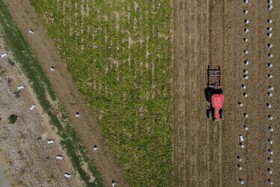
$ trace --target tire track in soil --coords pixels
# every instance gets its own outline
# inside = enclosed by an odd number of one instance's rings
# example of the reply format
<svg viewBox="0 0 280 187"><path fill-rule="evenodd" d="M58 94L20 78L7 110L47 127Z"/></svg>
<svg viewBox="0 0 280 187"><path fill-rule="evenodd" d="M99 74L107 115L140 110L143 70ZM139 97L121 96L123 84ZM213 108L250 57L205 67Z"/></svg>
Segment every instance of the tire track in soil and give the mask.
<svg viewBox="0 0 280 187"><path fill-rule="evenodd" d="M221 70L223 74L223 71L223 42L224 38L223 33L224 11L223 13L224 7L224 1L218 0L210 0L209 3L209 48L210 56L209 60L210 60L209 64L214 68L221 66ZM220 175L221 177L222 157L222 149L221 151L222 143L222 129L224 124L221 120L220 122L210 122L210 132L209 130L210 138L210 145L214 144L215 148L210 146L210 178L210 183L209 181L210 186L221 186L221 180ZM222 87L223 85L223 79L222 81Z"/></svg>
<svg viewBox="0 0 280 187"><path fill-rule="evenodd" d="M268 49L266 45L270 39L268 40L266 26L267 28L268 24L265 20L269 17L268 14L269 12L267 6L267 1L259 1L258 4L259 8L258 21L258 25L259 37L258 44L259 48L258 65L258 86L257 86L259 94L257 99L259 112L258 115L259 119L258 126L258 130L259 134L258 139L259 144L258 151L258 172L259 178L256 184L262 186L266 186L268 177L267 176L268 172L267 171L269 164L267 161L268 154L267 151L270 147L267 141L270 133L268 132L267 127L272 124L268 124L267 116L272 110L271 109L267 110L266 103L270 100L267 95L268 86L271 85L266 73L264 73L267 68L268 59L267 55L268 53Z"/></svg>
<svg viewBox="0 0 280 187"><path fill-rule="evenodd" d="M189 127L190 136L190 140L192 145L190 153L192 168L190 171L191 175L190 186L204 186L209 183L208 175L207 171L209 166L207 158L209 154L206 143L207 131L209 127L209 123L205 117L206 103L204 97L204 92L206 76L206 68L208 63L208 58L203 57L208 57L207 52L205 56L202 51L208 51L208 46L203 45L204 38L207 37L208 29L204 30L200 27L208 28L208 25L200 24L208 21L203 19L207 18L208 8L200 1L191 1L189 7L193 10L190 14L190 20L186 24L190 23L190 39L188 45L190 51L189 56L190 61L187 65L187 69L186 78L190 80L189 84L187 85L190 95L189 99L191 105L187 104L186 113L190 114L188 118L190 123L186 125ZM203 12L205 13L201 15L197 14ZM209 43L205 41L206 45Z"/></svg>
<svg viewBox="0 0 280 187"><path fill-rule="evenodd" d="M279 162L279 148L278 144L279 140L279 132L278 128L279 120L279 100L280 96L278 90L277 85L279 85L279 65L278 61L279 57L279 43L280 39L279 34L279 11L280 6L279 2L273 2L273 8L270 12L267 7L267 1L261 1L259 6L260 6L259 28L260 30L260 40L259 44L261 53L260 54L260 67L259 74L261 87L260 92L259 102L259 106L261 110L260 117L261 117L259 126L261 133L259 138L260 146L260 154L261 164L259 168L260 179L259 184L263 186L268 185L268 179L272 179L275 186L279 186ZM274 87L273 93L273 97L268 97L267 94L269 85ZM268 38L267 33L268 33L267 28L269 26L273 28L272 33L273 34L271 38ZM273 142L273 146L268 144L268 138L272 138ZM267 168L272 168L273 172L271 176L267 171ZM270 18L274 21L272 24L268 24L266 20ZM272 103L272 108L268 109L265 104L268 103ZM269 156L273 159L273 163L268 163L267 159ZM268 42L273 44L273 48L269 49L267 46ZM267 74L270 73L273 75L273 79L268 79ZM268 115L274 116L272 121L267 120ZM268 126L270 126L274 129L273 133L268 131ZM267 63L273 63L273 68L268 68ZM272 149L273 155L268 155L268 149ZM273 53L273 58L268 58L268 53Z"/></svg>
<svg viewBox="0 0 280 187"><path fill-rule="evenodd" d="M254 96L255 91L259 89L259 76L260 56L259 41L260 37L259 26L260 9L259 5L259 1L252 1L247 7L249 11L248 18L253 21L249 25L249 33L242 35L249 35L249 43L248 48L249 54L247 55L243 53L244 48L238 49L242 52L243 60L246 55L252 62L248 65L249 75L249 79L245 81L247 86L247 90L248 96L246 103L246 111L249 116L246 122L250 125L249 130L246 136L245 146L246 156L246 169L247 179L246 183L251 186L258 186L260 183L260 166L262 163L260 148L261 142L259 141L260 133L260 121L261 119L259 115L261 113L259 105L260 102Z"/></svg>
<svg viewBox="0 0 280 187"><path fill-rule="evenodd" d="M185 175L186 173L185 169L180 163L182 160L185 164L185 143L182 138L186 137L184 128L184 124L185 118L184 111L185 105L184 107L183 102L180 106L178 101L183 99L185 95L185 89L184 82L179 79L184 76L184 66L182 66L183 62L184 51L183 48L175 48L174 51L173 56L174 78L174 96L178 96L178 99L174 101L174 108L179 107L174 112L174 121L177 121L174 125L174 143L173 141L174 147L174 164L177 166L175 170L175 177L178 184L185 183L185 179L180 177L180 174ZM180 35L184 30L185 28L183 24L175 24L180 21L180 18L185 17L184 13L185 4L183 0L174 2L173 6L179 10L174 12L174 30L178 30L178 32L174 32L174 45L183 46L184 44L184 36ZM175 89L179 87L181 89ZM183 114L182 116L179 114Z"/></svg>
<svg viewBox="0 0 280 187"><path fill-rule="evenodd" d="M236 149L235 158L235 163L232 167L237 177L232 180L233 184L239 185L240 183L238 179L241 178L247 181L246 171L248 170L247 163L248 162L247 155L247 141L248 137L244 129L243 125L248 125L250 130L252 127L250 122L244 117L244 113L248 113L251 120L251 114L247 111L250 99L252 95L248 90L249 84L248 86L248 81L252 79L252 72L250 68L254 60L252 60L252 52L251 48L252 44L252 34L255 29L252 29L250 25L249 26L245 26L244 22L243 22L245 18L252 20L251 18L252 14L251 7L242 3L244 2L235 2L235 39L235 55L236 53L235 60L235 79L234 79L236 83L233 89L234 89L235 94L231 96L236 98L234 103L235 109L235 124L231 124L236 127L237 127L234 134L235 145ZM240 147L239 135L243 135L245 138L245 148L243 149ZM245 69L249 71L249 80L245 80L243 77ZM243 171L239 171L236 164L240 164L244 168ZM242 162L240 163L236 160L237 155L242 157ZM250 54L245 56L243 53L245 49L249 50ZM245 9L251 12L249 15L245 15L243 12ZM251 64L247 66L244 64L244 60L248 60ZM249 28L250 32L246 34L244 32L244 28ZM244 105L244 107L239 107L237 103L241 101ZM246 92L249 96L249 98L245 98L242 94ZM247 89L241 89L241 84L246 85ZM243 41L243 37L249 40L248 42Z"/></svg>
<svg viewBox="0 0 280 187"><path fill-rule="evenodd" d="M209 146L210 142L209 138L210 138L209 132L210 128L212 128L206 116L207 103L204 96L204 89L207 82L207 67L209 56L209 24L199 24L198 33L201 33L203 37L198 41L199 54L198 63L197 71L198 75L196 75L197 79L196 83L200 84L199 85L197 95L196 93L198 102L196 102L196 107L198 111L198 115L197 117L200 123L198 127L199 127L200 132L197 137L199 154L202 155L202 158L198 159L198 168L200 172L199 176L198 181L201 181L200 186L207 186L210 180L209 176L210 166L209 157L210 153ZM206 13L198 17L197 23L206 23L209 19L209 11L207 11L209 6L209 1L201 0L197 2L198 12L204 12Z"/></svg>
<svg viewBox="0 0 280 187"><path fill-rule="evenodd" d="M236 53L236 41L238 33L237 32L240 26L238 24L236 17L240 13L236 9L236 1L224 0L224 6L223 10L224 14L223 35L224 35L223 46L224 46L223 55L222 71L223 75L223 84L225 99L224 107L225 113L225 118L222 125L222 159L221 186L236 186L236 168L235 170L236 163L235 163L237 145L238 145L237 137L236 133L237 129L241 127L242 121L241 117L242 113L236 108L236 104L238 99L236 98L237 92L240 87L240 83L241 79L238 75L242 73L239 67L242 62L236 59L237 54Z"/></svg>
<svg viewBox="0 0 280 187"><path fill-rule="evenodd" d="M209 63L209 1L197 0L195 1L173 1L174 9L174 54L173 58L174 76L174 129L174 160L175 166L176 186L210 186L212 185L219 186L220 181L220 141L219 137L220 127L218 123L210 123L206 116L207 103L204 97L204 91L207 81L207 67ZM184 132L180 132L183 128Z"/></svg>

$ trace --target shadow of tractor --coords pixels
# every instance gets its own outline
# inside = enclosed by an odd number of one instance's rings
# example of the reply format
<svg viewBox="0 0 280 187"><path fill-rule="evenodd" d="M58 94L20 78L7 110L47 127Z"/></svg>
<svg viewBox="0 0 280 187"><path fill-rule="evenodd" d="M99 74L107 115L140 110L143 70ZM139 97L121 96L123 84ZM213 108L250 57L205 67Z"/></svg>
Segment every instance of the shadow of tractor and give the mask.
<svg viewBox="0 0 280 187"><path fill-rule="evenodd" d="M211 103L211 96L217 92L217 90L214 90L216 89L210 87L206 87L204 90L204 92L205 98L207 102Z"/></svg>

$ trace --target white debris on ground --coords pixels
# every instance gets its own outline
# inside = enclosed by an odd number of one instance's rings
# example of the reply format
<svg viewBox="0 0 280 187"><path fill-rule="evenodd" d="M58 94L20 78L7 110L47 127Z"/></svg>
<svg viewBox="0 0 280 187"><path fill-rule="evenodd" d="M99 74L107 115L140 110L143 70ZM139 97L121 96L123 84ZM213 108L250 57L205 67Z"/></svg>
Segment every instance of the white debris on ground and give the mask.
<svg viewBox="0 0 280 187"><path fill-rule="evenodd" d="M65 172L64 177L70 179L71 178L71 174L67 173L66 174Z"/></svg>
<svg viewBox="0 0 280 187"><path fill-rule="evenodd" d="M269 71L267 75L269 80L269 84L273 84L272 80L273 78L273 72L271 69L273 66L272 61L274 57L272 49L273 45L271 38L273 37L273 32L274 30L271 19L267 19L266 34L268 40L264 43L268 49L267 54L267 60L269 61L267 64L267 68ZM249 78L250 64L248 60L251 60L249 54L248 46L246 43L244 46L239 48L243 51L243 63L245 68L243 70L243 80L240 88L243 89L243 95L246 99L251 93L245 92L246 88L245 84ZM247 43L249 41L247 37L251 36L249 32L251 18L246 16L250 12L246 9L250 7L250 2L252 1L247 0L243 0L244 5L246 5L243 11L245 15L243 19L243 23L245 23L245 27L243 27L244 34L243 41ZM273 141L272 135L274 134L273 130L273 126L268 125L268 133L266 133L268 136L267 142L269 147L267 150L268 155L267 160L268 164L272 166L274 156L273 155L274 153L272 149ZM270 103L268 101L273 103L269 97L272 97L274 92L274 87L271 85L269 85L267 95L269 100L266 101L266 105L267 109L271 112L272 106L274 106ZM246 141L246 137L247 132L243 134L239 135L239 142L240 148L245 148ZM239 171L246 170L246 163L244 166L240 155L237 155L237 162L238 160L237 167ZM248 121L251 127L251 120L247 120L249 114L243 113L245 119L244 120L243 127L245 131L249 130L248 125ZM238 177L242 177L238 179L241 185L246 184L246 180L244 177L249 177L243 174L245 173L241 171ZM273 9L273 0L267 0L267 7L269 11ZM274 119L272 113L267 113L267 120L272 121L277 117L277 115ZM269 185L274 185L273 180L270 175L267 181ZM245 106L247 105L246 100L242 100L242 102L238 100L238 106L243 106L243 101ZM272 173L272 168L266 168L269 175L273 174ZM237 153L242 155L247 154L247 149L246 152Z"/></svg>
<svg viewBox="0 0 280 187"><path fill-rule="evenodd" d="M36 107L35 103L34 105L33 103L32 106L28 109L31 111L35 109Z"/></svg>
<svg viewBox="0 0 280 187"><path fill-rule="evenodd" d="M52 66L50 69L50 71L55 71L55 68Z"/></svg>
<svg viewBox="0 0 280 187"><path fill-rule="evenodd" d="M238 103L239 106L244 106L243 103L239 102Z"/></svg>
<svg viewBox="0 0 280 187"><path fill-rule="evenodd" d="M239 178L240 185L241 183L242 185L245 184L245 180L241 178Z"/></svg>
<svg viewBox="0 0 280 187"><path fill-rule="evenodd" d="M57 155L56 158L56 160L63 160L63 156L61 155Z"/></svg>
<svg viewBox="0 0 280 187"><path fill-rule="evenodd" d="M1 58L7 57L9 55L5 52L2 52L0 55Z"/></svg>
<svg viewBox="0 0 280 187"><path fill-rule="evenodd" d="M94 145L93 148L94 151L98 150L98 149L97 145Z"/></svg>
<svg viewBox="0 0 280 187"><path fill-rule="evenodd" d="M118 183L114 180L112 180L112 187L115 187L117 184Z"/></svg>
<svg viewBox="0 0 280 187"><path fill-rule="evenodd" d="M48 140L54 139L59 142L59 138L52 129L52 127L49 123L49 119L47 115L43 115L43 110L37 103L35 96L28 85L28 81L23 75L17 67L12 67L8 62L11 57L9 54L9 58L0 58L0 129L0 167L11 186L55 186L59 187L76 186L83 186L76 174L71 177L71 179L66 180L64 175L66 171L73 171L70 160L58 142L52 146L48 145ZM13 113L16 118L15 122L11 123L11 117ZM21 89L21 95L17 97L14 93ZM58 156L55 156L59 153L63 161L57 162ZM33 110L31 113L29 109ZM0 45L0 51L2 50Z"/></svg>
<svg viewBox="0 0 280 187"><path fill-rule="evenodd" d="M244 136L243 135L239 135L239 141L242 142L244 141Z"/></svg>
<svg viewBox="0 0 280 187"><path fill-rule="evenodd" d="M19 91L25 88L26 87L22 85L18 87L17 86L17 91Z"/></svg>
<svg viewBox="0 0 280 187"><path fill-rule="evenodd" d="M75 115L75 117L78 117L76 118L80 117L80 113L78 112L76 112Z"/></svg>
<svg viewBox="0 0 280 187"><path fill-rule="evenodd" d="M55 143L53 139L50 139L46 142L49 144L54 144Z"/></svg>
<svg viewBox="0 0 280 187"><path fill-rule="evenodd" d="M28 33L30 34L34 34L34 30L33 29L29 29Z"/></svg>

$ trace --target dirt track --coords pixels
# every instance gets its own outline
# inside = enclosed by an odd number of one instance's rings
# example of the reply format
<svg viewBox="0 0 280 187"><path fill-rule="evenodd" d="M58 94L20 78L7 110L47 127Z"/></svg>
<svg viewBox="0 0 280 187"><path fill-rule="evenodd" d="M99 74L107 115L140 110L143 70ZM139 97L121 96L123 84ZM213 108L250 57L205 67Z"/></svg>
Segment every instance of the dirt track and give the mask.
<svg viewBox="0 0 280 187"><path fill-rule="evenodd" d="M275 186L279 186L279 143L280 138L277 123L279 123L279 94L278 90L279 80L279 54L274 52L279 51L279 10L280 6L279 2L273 1L273 9L269 11L267 1L249 1L248 5L240 1L226 0L222 1L214 0L206 0L185 1L175 0L174 5L174 73L175 117L174 158L176 170L177 182L176 186L240 186L240 178L249 186L268 186L268 178L273 181ZM225 98L225 120L221 123L207 121L205 112L208 106L203 94L207 81L207 68L208 64L221 66L223 75L223 86ZM238 135L243 135L245 148L240 148ZM268 86L273 86L273 97L267 97ZM272 27L272 38L267 37L267 27ZM248 70L249 79L244 80L244 70ZM273 63L273 68L268 68L267 63ZM241 84L246 84L246 90L241 89ZM273 121L268 120L268 115L273 115ZM238 162L236 157L241 155L242 161ZM271 109L266 106L267 102L273 105ZM272 164L267 161L268 157L274 160ZM273 173L269 174L266 168L271 168ZM266 23L269 18L273 20L272 24ZM249 24L245 24L243 19L249 19ZM272 53L274 58L268 58L268 53ZM273 155L269 155L268 149L273 150ZM238 170L237 163L241 165L242 171ZM274 44L272 48L267 47L268 43ZM244 60L248 60L251 64L245 65ZM272 146L268 142L269 138L273 140ZM269 73L273 75L272 79L267 78ZM242 10L249 10L248 14L244 14ZM273 128L273 132L268 131L269 126ZM242 38L247 38L249 42L244 42ZM247 93L249 97L244 97L242 93ZM248 113L248 118L244 118L244 113ZM245 28L249 29L248 33L243 32ZM239 106L237 102L242 102L243 106ZM244 125L248 127L248 131L244 130ZM243 51L248 50L248 54Z"/></svg>
<svg viewBox="0 0 280 187"><path fill-rule="evenodd" d="M129 186L123 177L123 173L119 168L114 157L112 155L94 122L92 114L74 86L71 78L64 64L60 58L54 44L47 34L36 15L28 0L6 0L5 3L7 4L12 16L25 37L26 37L31 47L37 56L43 68L50 80L60 100L69 114L70 119L76 127L77 131L81 138L85 143L90 155L94 160L97 167L101 174L106 186L110 186L113 179L116 180L119 186ZM93 152L93 145L96 144L100 147L97 152ZM29 35L27 31L31 28L35 31L35 35ZM81 114L81 118L75 118L74 115L78 110ZM56 72L50 72L49 69L52 65L56 67Z"/></svg>
<svg viewBox="0 0 280 187"><path fill-rule="evenodd" d="M219 176L220 170L219 166L220 158L220 143L219 139L220 123L211 123L205 117L207 106L204 96L204 92L207 82L207 67L209 63L209 26L208 22L209 18L209 13L208 11L209 5L208 1L175 1L174 6L174 76L175 115L174 118L175 122L174 147L175 175L177 178L177 186L205 186L211 184L211 186L219 186Z"/></svg>

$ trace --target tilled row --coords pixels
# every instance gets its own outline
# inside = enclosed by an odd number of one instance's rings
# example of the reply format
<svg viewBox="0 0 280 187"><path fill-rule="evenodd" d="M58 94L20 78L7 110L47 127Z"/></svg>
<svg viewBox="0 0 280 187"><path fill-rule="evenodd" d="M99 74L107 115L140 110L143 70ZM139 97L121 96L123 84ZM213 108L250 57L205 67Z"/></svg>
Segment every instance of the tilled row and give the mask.
<svg viewBox="0 0 280 187"><path fill-rule="evenodd" d="M268 71L267 78L269 79L269 83L267 93L267 99L265 104L269 114L267 116L267 129L268 133L267 142L268 146L267 155L267 161L269 165L267 169L268 175L267 181L269 185L273 185L274 183L272 178L273 168L273 117L271 113L273 106L271 102L271 98L273 97L274 86L273 88L273 76L272 72L273 66L273 55L272 51L273 47L272 39L273 33L273 21L270 16L265 20L267 25L266 30L266 35L269 42L265 44L268 49L267 58L268 63L267 64ZM247 99L249 95L247 91L247 84L249 78L250 60L248 56L249 52L248 47L250 31L249 26L251 20L248 19L248 15L250 14L250 9L249 11L250 4L249 0L244 0L245 9L243 10L244 16L244 35L243 39L244 43L243 54L244 59L243 64L244 62L243 77L243 81L241 85L243 101L238 101L238 105L244 108L243 112L244 120L243 129L244 127L244 133L239 136L239 145L241 149L245 149L245 141L244 141L249 130L248 120L249 116L248 112L246 110L247 108L245 107ZM243 164L245 159L240 156L241 155L237 155L237 167L239 171L244 170ZM273 0L268 0L267 5L268 15L271 15L273 8ZM238 177L238 180L241 185L246 184L246 179L243 175L243 177Z"/></svg>

